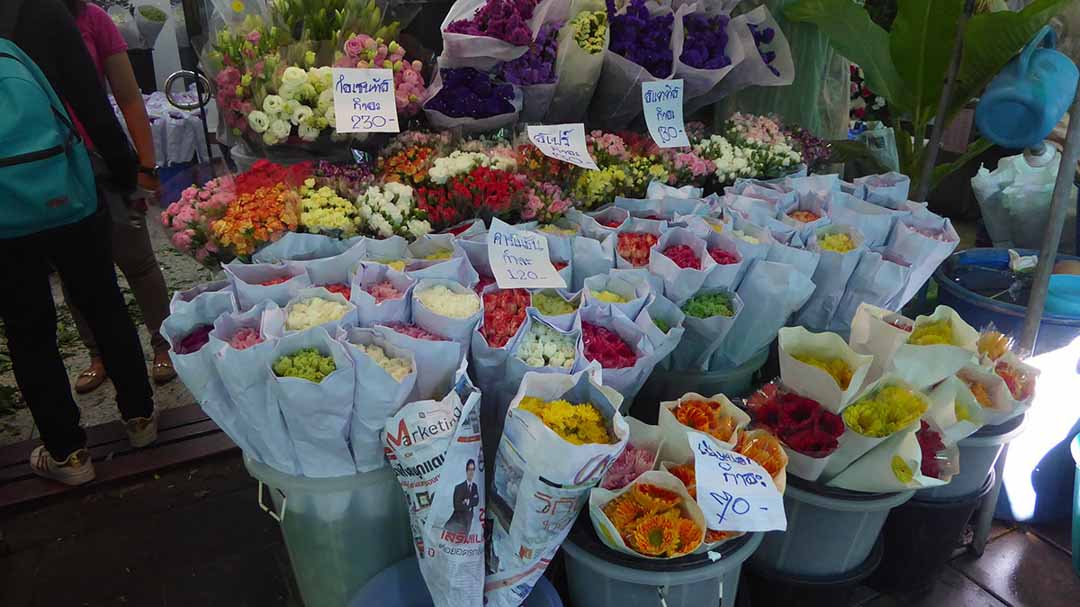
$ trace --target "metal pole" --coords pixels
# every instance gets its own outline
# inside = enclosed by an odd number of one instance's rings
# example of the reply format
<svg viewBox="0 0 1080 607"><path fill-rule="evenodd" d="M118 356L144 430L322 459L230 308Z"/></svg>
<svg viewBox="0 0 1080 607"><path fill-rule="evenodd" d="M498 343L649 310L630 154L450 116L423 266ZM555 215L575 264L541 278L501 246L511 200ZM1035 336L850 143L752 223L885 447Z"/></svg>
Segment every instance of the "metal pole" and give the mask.
<svg viewBox="0 0 1080 607"><path fill-rule="evenodd" d="M945 127L947 109L952 100L955 85L960 66L962 56L964 35L968 20L974 12L975 0L966 0L962 16L958 22L956 38L954 44L953 51L934 121L929 142L925 151L920 173L919 185L912 199L917 202L924 202L929 194L931 185L932 177ZM919 132L913 134L917 138L923 137L923 133Z"/></svg>
<svg viewBox="0 0 1080 607"><path fill-rule="evenodd" d="M1027 354L1033 353L1045 304L1049 281L1059 245L1064 221L1071 198L1073 184L1077 163L1080 158L1080 86L1078 86L1070 111L1070 121L1060 162L1043 242L1027 306L1020 342L1020 351Z"/></svg>

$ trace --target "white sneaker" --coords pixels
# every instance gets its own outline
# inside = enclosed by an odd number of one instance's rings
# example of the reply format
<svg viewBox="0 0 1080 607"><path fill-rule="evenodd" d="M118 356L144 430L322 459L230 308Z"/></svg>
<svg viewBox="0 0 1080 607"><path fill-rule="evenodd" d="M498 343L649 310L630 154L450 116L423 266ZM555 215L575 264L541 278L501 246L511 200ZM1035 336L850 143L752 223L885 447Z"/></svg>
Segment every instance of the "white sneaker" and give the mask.
<svg viewBox="0 0 1080 607"><path fill-rule="evenodd" d="M54 459L43 445L35 448L32 452L30 458L30 465L33 471L39 476L72 486L78 486L94 480L96 475L88 449L80 449L74 452L61 462Z"/></svg>
<svg viewBox="0 0 1080 607"><path fill-rule="evenodd" d="M157 440L158 434L158 412L156 408L150 417L138 417L123 421L131 445L135 448L140 448L148 446Z"/></svg>

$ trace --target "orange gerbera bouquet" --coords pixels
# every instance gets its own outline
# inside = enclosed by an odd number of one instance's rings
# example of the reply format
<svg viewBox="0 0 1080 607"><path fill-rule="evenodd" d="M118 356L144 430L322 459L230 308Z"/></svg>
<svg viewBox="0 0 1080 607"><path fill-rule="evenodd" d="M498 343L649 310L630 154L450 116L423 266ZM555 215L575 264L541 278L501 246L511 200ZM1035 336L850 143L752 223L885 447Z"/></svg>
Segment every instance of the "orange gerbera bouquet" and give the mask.
<svg viewBox="0 0 1080 607"><path fill-rule="evenodd" d="M212 224L212 231L219 242L239 256L250 256L261 246L278 240L287 232L296 230L299 218L299 199L297 193L282 183L271 186L260 187L253 192L239 195L229 206L223 217Z"/></svg>
<svg viewBox="0 0 1080 607"><path fill-rule="evenodd" d="M685 485L688 492L692 498L696 499L696 471L694 463L692 461L688 463L677 465L670 465L664 464L668 472L677 478ZM734 531L721 531L707 528L703 542L707 545L717 544L742 535L742 532Z"/></svg>
<svg viewBox="0 0 1080 607"><path fill-rule="evenodd" d="M733 416L725 414L721 403L713 401L697 400L688 400L678 404L672 411L677 421L683 425L707 433L723 442L732 442L738 421Z"/></svg>
<svg viewBox="0 0 1080 607"><path fill-rule="evenodd" d="M640 479L602 507L603 513L619 533L622 540L629 549L644 556L656 558L673 558L688 554L700 546L704 537L704 528L690 516L688 502L683 493Z"/></svg>

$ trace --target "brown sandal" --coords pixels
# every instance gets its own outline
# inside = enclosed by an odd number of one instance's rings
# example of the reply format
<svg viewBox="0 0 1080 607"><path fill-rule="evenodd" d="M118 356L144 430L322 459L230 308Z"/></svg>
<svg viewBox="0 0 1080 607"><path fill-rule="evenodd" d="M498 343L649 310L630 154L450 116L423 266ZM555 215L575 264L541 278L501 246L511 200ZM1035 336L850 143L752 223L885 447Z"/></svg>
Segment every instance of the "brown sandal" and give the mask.
<svg viewBox="0 0 1080 607"><path fill-rule="evenodd" d="M92 392L101 386L107 378L106 371L102 359L98 358L92 358L89 367L76 377L75 390L78 394L86 394Z"/></svg>
<svg viewBox="0 0 1080 607"><path fill-rule="evenodd" d="M171 381L177 376L167 350L155 353L152 370L152 377L155 384L162 385Z"/></svg>

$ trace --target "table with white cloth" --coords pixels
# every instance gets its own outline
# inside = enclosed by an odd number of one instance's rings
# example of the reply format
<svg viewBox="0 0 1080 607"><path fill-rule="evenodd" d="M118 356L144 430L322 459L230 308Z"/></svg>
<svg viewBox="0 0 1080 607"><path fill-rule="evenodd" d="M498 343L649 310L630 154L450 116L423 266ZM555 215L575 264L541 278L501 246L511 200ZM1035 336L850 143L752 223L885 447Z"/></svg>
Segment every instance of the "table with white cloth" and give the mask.
<svg viewBox="0 0 1080 607"><path fill-rule="evenodd" d="M165 167L174 164L189 162L196 158L199 163L208 161L205 133L198 110L190 111L178 109L169 103L164 93L159 91L143 96L150 122L157 166ZM179 93L174 95L178 102L187 103L195 103L196 95L193 90ZM110 97L119 122L127 133L127 126L114 98Z"/></svg>

